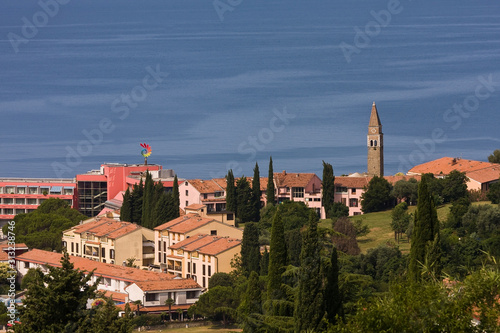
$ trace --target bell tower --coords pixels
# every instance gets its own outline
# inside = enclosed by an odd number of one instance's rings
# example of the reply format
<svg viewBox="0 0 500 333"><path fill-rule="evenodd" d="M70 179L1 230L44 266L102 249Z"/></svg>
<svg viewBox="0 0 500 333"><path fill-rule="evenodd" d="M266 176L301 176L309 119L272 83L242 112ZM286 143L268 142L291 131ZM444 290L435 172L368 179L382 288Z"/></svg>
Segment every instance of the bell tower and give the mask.
<svg viewBox="0 0 500 333"><path fill-rule="evenodd" d="M373 103L368 127L367 144L368 149L367 160L367 171L368 175L375 176L383 177L384 173L383 145L383 138L382 127L376 106L374 101Z"/></svg>

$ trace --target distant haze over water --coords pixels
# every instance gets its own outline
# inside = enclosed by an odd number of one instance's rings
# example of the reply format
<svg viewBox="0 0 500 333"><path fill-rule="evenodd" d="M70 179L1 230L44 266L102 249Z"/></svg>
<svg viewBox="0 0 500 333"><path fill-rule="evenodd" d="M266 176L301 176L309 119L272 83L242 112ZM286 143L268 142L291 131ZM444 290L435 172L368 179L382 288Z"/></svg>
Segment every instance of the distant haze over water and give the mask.
<svg viewBox="0 0 500 333"><path fill-rule="evenodd" d="M238 175L252 175L254 163L258 160L262 176L266 176L269 156L273 156L275 171L316 172L321 178L323 160L332 164L336 175L366 171L366 136L372 102L376 103L383 126L386 175L405 172L414 165L445 156L484 160L496 149L500 149L500 3L492 1L446 0L440 1L353 1L243 0L239 2L213 1L94 0L44 1L50 5L44 9L34 0L0 2L0 177L69 177L97 168L104 162L143 163L139 143L150 143L153 152L148 161L174 170L182 178L202 178L223 177L229 167Z"/></svg>

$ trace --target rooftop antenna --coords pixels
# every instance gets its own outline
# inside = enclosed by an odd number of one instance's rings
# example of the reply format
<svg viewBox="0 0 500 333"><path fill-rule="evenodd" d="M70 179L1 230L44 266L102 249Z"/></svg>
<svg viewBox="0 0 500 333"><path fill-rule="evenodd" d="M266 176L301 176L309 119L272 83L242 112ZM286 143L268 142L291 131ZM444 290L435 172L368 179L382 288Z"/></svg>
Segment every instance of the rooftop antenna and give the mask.
<svg viewBox="0 0 500 333"><path fill-rule="evenodd" d="M148 145L150 144L142 143L139 145L145 149L143 149L141 150L141 154L144 158L144 165L147 165L147 157L149 157L150 156L152 151L150 146Z"/></svg>

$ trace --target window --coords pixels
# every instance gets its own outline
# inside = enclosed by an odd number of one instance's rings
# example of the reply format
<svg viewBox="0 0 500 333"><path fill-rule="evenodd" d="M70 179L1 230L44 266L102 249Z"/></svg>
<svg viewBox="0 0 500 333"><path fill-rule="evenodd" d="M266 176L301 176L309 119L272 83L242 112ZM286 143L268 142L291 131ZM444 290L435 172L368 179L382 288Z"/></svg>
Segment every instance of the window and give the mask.
<svg viewBox="0 0 500 333"><path fill-rule="evenodd" d="M374 141L374 145L376 148L377 144L377 140Z"/></svg>
<svg viewBox="0 0 500 333"><path fill-rule="evenodd" d="M15 212L17 214L25 213L25 209L16 209Z"/></svg>
<svg viewBox="0 0 500 333"><path fill-rule="evenodd" d="M352 188L351 191L352 194L356 194L356 188Z"/></svg>
<svg viewBox="0 0 500 333"><path fill-rule="evenodd" d="M4 198L3 201L3 203L9 205L14 203L14 199L10 198Z"/></svg>
<svg viewBox="0 0 500 333"><path fill-rule="evenodd" d="M207 199L208 195L207 194L203 194L203 199Z"/></svg>
<svg viewBox="0 0 500 333"><path fill-rule="evenodd" d="M208 276L211 276L211 266L208 266Z"/></svg>
<svg viewBox="0 0 500 333"><path fill-rule="evenodd" d="M74 244L75 243L71 242L71 252L74 252Z"/></svg>
<svg viewBox="0 0 500 333"><path fill-rule="evenodd" d="M4 209L4 214L9 215L13 215L14 211L13 209Z"/></svg>
<svg viewBox="0 0 500 333"><path fill-rule="evenodd" d="M314 198L314 200L312 201L319 202L321 201L321 198Z"/></svg>
<svg viewBox="0 0 500 333"><path fill-rule="evenodd" d="M24 262L24 268L29 269L29 262Z"/></svg>
<svg viewBox="0 0 500 333"><path fill-rule="evenodd" d="M13 187L6 187L5 189L5 193L10 194L14 194L15 192L15 188Z"/></svg>
<svg viewBox="0 0 500 333"><path fill-rule="evenodd" d="M202 266L202 275L205 275L206 273L206 268L204 264Z"/></svg>
<svg viewBox="0 0 500 333"><path fill-rule="evenodd" d="M110 249L109 251L110 255L109 254L110 259L115 259L115 251L114 249Z"/></svg>
<svg viewBox="0 0 500 333"><path fill-rule="evenodd" d="M29 187L29 194L37 194L38 190L38 188L36 187Z"/></svg>
<svg viewBox="0 0 500 333"><path fill-rule="evenodd" d="M189 202L187 201L185 201L185 206L189 206Z"/></svg>
<svg viewBox="0 0 500 333"><path fill-rule="evenodd" d="M346 201L347 203L346 198L341 198L341 200L342 204L346 205Z"/></svg>
<svg viewBox="0 0 500 333"><path fill-rule="evenodd" d="M187 272L190 273L191 269L190 271L191 266L189 262L187 264Z"/></svg>
<svg viewBox="0 0 500 333"><path fill-rule="evenodd" d="M196 274L196 263L193 263L193 274Z"/></svg>
<svg viewBox="0 0 500 333"><path fill-rule="evenodd" d="M157 293L147 293L146 296L146 301L149 302L158 301L159 299L159 294Z"/></svg>
<svg viewBox="0 0 500 333"><path fill-rule="evenodd" d="M349 207L358 207L358 199L354 198L350 198L352 199L349 199Z"/></svg>
<svg viewBox="0 0 500 333"><path fill-rule="evenodd" d="M17 189L17 193L20 194L26 194L26 188L24 187L18 187Z"/></svg>
<svg viewBox="0 0 500 333"><path fill-rule="evenodd" d="M163 243L163 251L167 251L167 248L165 240Z"/></svg>
<svg viewBox="0 0 500 333"><path fill-rule="evenodd" d="M303 198L304 196L304 188L302 187L293 187L292 190L292 197L299 198Z"/></svg>
<svg viewBox="0 0 500 333"><path fill-rule="evenodd" d="M338 186L336 188L336 192L339 193L346 193L348 191L347 188L348 187L344 187Z"/></svg>
<svg viewBox="0 0 500 333"><path fill-rule="evenodd" d="M227 214L227 220L230 221L234 220L234 218L233 214Z"/></svg>
<svg viewBox="0 0 500 333"><path fill-rule="evenodd" d="M223 196L223 192L219 191L214 193L214 197L218 198L216 197L222 197Z"/></svg>
<svg viewBox="0 0 500 333"><path fill-rule="evenodd" d="M164 261L162 262L166 263L167 261L166 257L166 253L164 253L163 256Z"/></svg>
<svg viewBox="0 0 500 333"><path fill-rule="evenodd" d="M37 203L37 199L34 199L30 198L32 199L27 199L27 204L30 205L36 205Z"/></svg>
<svg viewBox="0 0 500 333"><path fill-rule="evenodd" d="M79 253L79 244L78 243L74 244L76 245L76 251L74 252Z"/></svg>
<svg viewBox="0 0 500 333"><path fill-rule="evenodd" d="M161 241L158 241L158 251L161 251Z"/></svg>
<svg viewBox="0 0 500 333"><path fill-rule="evenodd" d="M217 234L217 230L211 230L210 233L210 235L216 236Z"/></svg>
<svg viewBox="0 0 500 333"><path fill-rule="evenodd" d="M24 205L25 203L25 199L23 198L16 198L15 201L16 205Z"/></svg>
<svg viewBox="0 0 500 333"><path fill-rule="evenodd" d="M192 299L196 298L196 291L187 291L186 294L186 298L188 299Z"/></svg>
<svg viewBox="0 0 500 333"><path fill-rule="evenodd" d="M189 194L188 190L185 190L185 195L188 196Z"/></svg>
<svg viewBox="0 0 500 333"><path fill-rule="evenodd" d="M361 212L354 212L353 216L354 215L361 215Z"/></svg>
<svg viewBox="0 0 500 333"><path fill-rule="evenodd" d="M64 195L73 195L73 188L64 188Z"/></svg>
<svg viewBox="0 0 500 333"><path fill-rule="evenodd" d="M106 256L105 251L106 249L105 248L101 248L101 254L102 258L105 258Z"/></svg>

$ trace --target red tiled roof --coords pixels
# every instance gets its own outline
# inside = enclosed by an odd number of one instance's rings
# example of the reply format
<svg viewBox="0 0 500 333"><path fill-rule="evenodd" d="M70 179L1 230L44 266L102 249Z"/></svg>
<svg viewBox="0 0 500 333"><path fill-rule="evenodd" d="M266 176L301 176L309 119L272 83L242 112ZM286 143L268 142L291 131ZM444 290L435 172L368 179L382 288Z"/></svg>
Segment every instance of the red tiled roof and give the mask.
<svg viewBox="0 0 500 333"><path fill-rule="evenodd" d="M179 279L175 278L167 281L146 281L134 282L141 290L146 291L158 291L172 289L196 289L200 288L199 284L194 281L195 280L189 279Z"/></svg>
<svg viewBox="0 0 500 333"><path fill-rule="evenodd" d="M7 262L9 259L8 253L3 251L0 251L0 262Z"/></svg>
<svg viewBox="0 0 500 333"><path fill-rule="evenodd" d="M500 165L498 164L491 166L486 168L474 171L468 172L466 173L467 177L480 183L486 183L498 180L500 179Z"/></svg>
<svg viewBox="0 0 500 333"><path fill-rule="evenodd" d="M368 185L368 184L372 177L347 177L343 176L345 177L335 177L334 183L336 187L337 186L338 186L350 188L356 188L361 189Z"/></svg>
<svg viewBox="0 0 500 333"><path fill-rule="evenodd" d="M107 217L103 217L96 220L76 226L66 231L72 231L75 233L81 234L87 232L99 237L105 236L111 239L116 239L121 237L129 233L141 228L139 225L130 222L118 221Z"/></svg>
<svg viewBox="0 0 500 333"><path fill-rule="evenodd" d="M186 205L185 209L198 210L207 206L203 205L204 204L192 204L187 206Z"/></svg>
<svg viewBox="0 0 500 333"><path fill-rule="evenodd" d="M191 184L198 192L202 194L209 193L219 192L224 190L218 183L211 180L191 179L193 180L188 180L189 184Z"/></svg>
<svg viewBox="0 0 500 333"><path fill-rule="evenodd" d="M16 243L14 246L16 250L23 249L28 249L27 245L24 243ZM2 251L7 251L10 246L11 248L11 245L6 244L2 244L1 243L0 248Z"/></svg>
<svg viewBox="0 0 500 333"><path fill-rule="evenodd" d="M151 306L145 307L141 305L139 308L139 312L150 313L158 313L167 312L169 309L169 307L164 305L158 306ZM178 309L186 310L190 308L190 307L195 304L184 304L180 305L172 305L171 308L172 312L174 312ZM137 307L138 306L132 303L128 303L132 311L136 311ZM116 305L116 307L123 311L125 308L125 303L121 304Z"/></svg>
<svg viewBox="0 0 500 333"><path fill-rule="evenodd" d="M288 173L284 171L280 173L274 173L274 180L277 188L284 187L306 187L312 179L312 178L316 176L314 173Z"/></svg>
<svg viewBox="0 0 500 333"><path fill-rule="evenodd" d="M401 175L399 176L384 176L384 177L387 181L393 185L397 182L401 180L405 180L407 181L410 179L415 179L418 181L422 180L420 175L416 175L410 176Z"/></svg>
<svg viewBox="0 0 500 333"><path fill-rule="evenodd" d="M175 276L171 274L161 273L143 270L136 268L126 267L118 265L103 263L80 257L70 256L70 261L74 264L74 268L85 272L89 272L95 269L94 275L99 276L110 277L131 282L157 280L172 280ZM56 267L61 267L60 261L63 254L46 251L35 249L33 249L20 255L16 259L20 261L30 262L44 265L48 265Z"/></svg>
<svg viewBox="0 0 500 333"><path fill-rule="evenodd" d="M451 171L456 170L462 172L469 172L478 170L493 166L493 163L471 160L456 158L444 157L439 159L432 161L427 162L416 166L409 170L407 174L417 174L432 173L436 175L448 175Z"/></svg>
<svg viewBox="0 0 500 333"><path fill-rule="evenodd" d="M207 218L202 218L199 214L193 213L189 213L179 217L154 228L154 230L160 230L158 231L168 230L172 232L181 233L185 233L196 229L202 226L215 220Z"/></svg>
<svg viewBox="0 0 500 333"><path fill-rule="evenodd" d="M98 289L98 291L103 293L105 295L103 296L109 297L114 301L121 302L125 302L128 295L127 294L114 291L105 290L101 289Z"/></svg>
<svg viewBox="0 0 500 333"><path fill-rule="evenodd" d="M191 252L196 251L203 254L212 255L216 255L241 244L241 240L233 238L215 236L211 235L203 234L197 234L173 245L169 248L176 249L182 249L185 251Z"/></svg>

